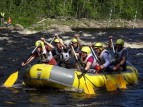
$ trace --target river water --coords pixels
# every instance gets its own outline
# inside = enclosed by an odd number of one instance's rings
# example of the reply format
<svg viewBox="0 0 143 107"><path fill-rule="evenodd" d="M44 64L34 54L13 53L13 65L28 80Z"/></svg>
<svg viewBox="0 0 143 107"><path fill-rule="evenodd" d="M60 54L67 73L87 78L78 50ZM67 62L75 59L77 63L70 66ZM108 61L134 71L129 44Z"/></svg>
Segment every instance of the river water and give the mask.
<svg viewBox="0 0 143 107"><path fill-rule="evenodd" d="M116 107L120 106L121 107L143 107L143 81L142 83L143 77L143 72L142 74L143 68L143 44L142 46L143 38L143 29L93 29L89 30L83 29L78 29L82 34L81 39L86 42L92 42L101 41L105 43L108 41L108 37L109 35L113 35L114 37L113 41L114 40L118 38L123 38L126 42L125 46L126 46L129 51L129 57L128 61L131 63L138 69L139 73L140 79L139 83L128 87L128 89L124 90L118 90L114 92L108 92L105 90L96 90L96 95L90 96L80 92L78 92L74 90L56 90L38 89L22 87L21 82L22 84L22 75L25 70L30 65L26 65L28 66L22 68L19 72L19 78L15 84L13 88L8 88L0 87L0 107L5 106L11 106L18 107L16 106L27 107L60 107L58 106L65 107L76 107L74 106L81 107ZM35 41L39 39L40 37L44 37L49 41L53 38L52 34L42 33L40 32L36 34L30 35L22 35L16 32L11 31L7 30L0 30L0 84L2 85L9 76L12 73L17 71L21 64L28 56L33 49L34 49L34 45ZM66 41L70 40L70 39L73 34L74 33L68 33L62 34L61 37ZM31 65L35 63L37 61L36 60L31 63ZM112 50L110 50L111 52L112 54Z"/></svg>

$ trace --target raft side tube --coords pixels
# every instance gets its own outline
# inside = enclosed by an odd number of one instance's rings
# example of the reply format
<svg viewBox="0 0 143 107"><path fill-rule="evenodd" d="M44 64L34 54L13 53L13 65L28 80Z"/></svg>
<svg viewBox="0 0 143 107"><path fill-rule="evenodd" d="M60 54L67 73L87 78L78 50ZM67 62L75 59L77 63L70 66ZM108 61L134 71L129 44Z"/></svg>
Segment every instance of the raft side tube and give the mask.
<svg viewBox="0 0 143 107"><path fill-rule="evenodd" d="M73 87L79 89L83 89L85 84L85 82L90 84L94 87L92 88L97 88L104 87L104 86L106 82L105 74L107 78L116 83L117 77L118 72L106 73L94 74L88 73L84 74L84 77L81 75L82 73L73 69L68 69L57 66L42 64L34 64L25 74L24 81L26 84L26 85L38 87L42 86L42 87L46 86L47 87L54 87L58 88ZM127 66L127 71L121 72L119 73L122 75L123 75L126 81L127 85L136 83L138 80L138 74L137 70L134 69L133 66ZM85 81L84 79L85 76Z"/></svg>

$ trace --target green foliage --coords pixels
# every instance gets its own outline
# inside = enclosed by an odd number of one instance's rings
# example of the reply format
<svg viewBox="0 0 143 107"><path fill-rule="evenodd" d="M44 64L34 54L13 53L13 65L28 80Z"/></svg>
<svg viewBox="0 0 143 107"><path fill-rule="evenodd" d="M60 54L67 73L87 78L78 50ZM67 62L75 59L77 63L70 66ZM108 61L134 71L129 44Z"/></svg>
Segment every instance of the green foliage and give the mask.
<svg viewBox="0 0 143 107"><path fill-rule="evenodd" d="M0 5L0 11L6 13L6 20L9 16L13 18L13 23L19 23L25 26L28 26L34 23L38 20L42 19L44 17L54 18L58 18L60 16L64 17L81 18L85 18L94 19L99 20L97 19L105 20L110 18L111 19L119 19L117 18L124 19L129 19L133 20L134 18L141 19L143 18L143 9L142 4L143 6L143 1L141 0L1 0Z"/></svg>

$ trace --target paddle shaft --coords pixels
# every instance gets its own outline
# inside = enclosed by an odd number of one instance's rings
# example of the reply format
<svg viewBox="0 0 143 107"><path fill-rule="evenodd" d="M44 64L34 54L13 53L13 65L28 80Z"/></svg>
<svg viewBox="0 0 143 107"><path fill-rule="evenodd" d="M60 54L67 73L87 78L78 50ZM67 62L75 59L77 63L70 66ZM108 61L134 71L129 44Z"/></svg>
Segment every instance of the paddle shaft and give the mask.
<svg viewBox="0 0 143 107"><path fill-rule="evenodd" d="M55 38L55 36L54 36L51 41L50 43L51 45L54 40Z"/></svg>
<svg viewBox="0 0 143 107"><path fill-rule="evenodd" d="M24 63L26 63L26 62L30 57L36 50L38 47L38 46L33 49L33 50L28 56L25 60ZM24 66L21 65L18 69L17 71L22 70L20 69Z"/></svg>
<svg viewBox="0 0 143 107"><path fill-rule="evenodd" d="M38 46L33 49L33 50L28 56L25 60L24 63L28 60L31 55L35 52L38 47Z"/></svg>
<svg viewBox="0 0 143 107"><path fill-rule="evenodd" d="M74 49L72 45L71 46L71 47L75 57L81 71L81 66L80 62L79 62L76 54Z"/></svg>
<svg viewBox="0 0 143 107"><path fill-rule="evenodd" d="M115 54L115 50L112 38L111 40L111 43L113 51L114 55Z"/></svg>

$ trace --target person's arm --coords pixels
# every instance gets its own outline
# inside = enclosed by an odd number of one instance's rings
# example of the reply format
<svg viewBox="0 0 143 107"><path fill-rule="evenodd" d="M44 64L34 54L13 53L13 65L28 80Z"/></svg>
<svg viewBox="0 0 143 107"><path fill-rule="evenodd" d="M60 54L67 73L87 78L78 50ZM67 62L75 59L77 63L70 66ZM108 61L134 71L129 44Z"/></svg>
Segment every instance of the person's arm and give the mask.
<svg viewBox="0 0 143 107"><path fill-rule="evenodd" d="M22 66L24 66L30 63L35 57L35 55L31 55L28 59L28 60L22 63Z"/></svg>
<svg viewBox="0 0 143 107"><path fill-rule="evenodd" d="M87 61L85 68L85 70L89 70L91 65L92 65L92 64L94 60L93 56L92 58L91 56Z"/></svg>
<svg viewBox="0 0 143 107"><path fill-rule="evenodd" d="M118 69L126 62L127 56L127 52L128 51L124 50L122 56L121 60L122 59L120 62L121 63L119 63L115 66L114 66L113 70L117 70Z"/></svg>
<svg viewBox="0 0 143 107"><path fill-rule="evenodd" d="M126 61L126 57L123 56L121 61L120 64L119 62L120 66L124 64Z"/></svg>
<svg viewBox="0 0 143 107"><path fill-rule="evenodd" d="M128 54L127 50L124 49L122 56L122 61L121 59L120 65L122 65L126 62Z"/></svg>
<svg viewBox="0 0 143 107"><path fill-rule="evenodd" d="M41 38L41 39L44 43L44 44L48 45L51 49L54 49L54 46L46 41L45 38Z"/></svg>
<svg viewBox="0 0 143 107"><path fill-rule="evenodd" d="M108 53L104 53L103 56L103 57L105 61L105 63L104 64L100 66L102 70L104 68L105 68L110 65L110 58Z"/></svg>
<svg viewBox="0 0 143 107"><path fill-rule="evenodd" d="M91 63L92 62L87 62L86 65L85 69L86 71L90 69Z"/></svg>

